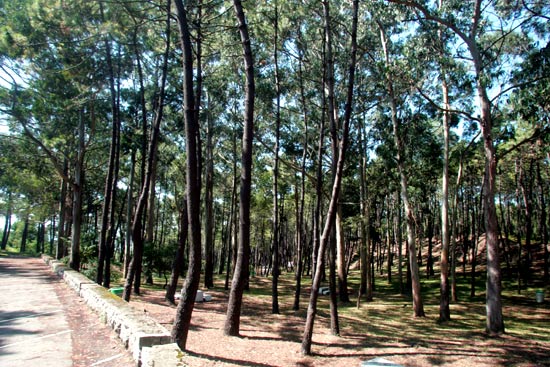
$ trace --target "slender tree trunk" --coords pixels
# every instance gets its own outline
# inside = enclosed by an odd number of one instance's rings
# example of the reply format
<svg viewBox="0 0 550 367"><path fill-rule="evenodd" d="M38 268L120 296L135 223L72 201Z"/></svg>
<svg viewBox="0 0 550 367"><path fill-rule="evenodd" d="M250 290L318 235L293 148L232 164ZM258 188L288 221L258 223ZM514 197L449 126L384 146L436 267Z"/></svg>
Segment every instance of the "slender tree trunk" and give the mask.
<svg viewBox="0 0 550 367"><path fill-rule="evenodd" d="M350 302L347 280L346 251L345 238L343 226L342 210L341 207L338 210L336 220L336 262L338 283L339 301L346 303Z"/></svg>
<svg viewBox="0 0 550 367"><path fill-rule="evenodd" d="M273 178L273 221L272 244L272 255L273 259L272 278L272 314L279 314L278 287L278 282L280 269L279 258L279 239L280 235L279 220L278 186L279 172L279 154L280 132L280 125L281 121L280 112L280 100L281 96L279 68L278 61L278 4L275 0L274 31L274 54L276 101L275 122L275 140L274 155Z"/></svg>
<svg viewBox="0 0 550 367"><path fill-rule="evenodd" d="M72 226L71 249L69 264L72 269L78 271L80 270L81 261L80 250L80 242L82 222L82 193L84 182L84 166L85 144L85 132L84 119L81 111L78 132L78 137L79 141L77 162L75 166L75 173L73 189L73 219Z"/></svg>
<svg viewBox="0 0 550 367"><path fill-rule="evenodd" d="M368 202L368 197L365 173L366 172L367 156L365 140L364 123L364 119L358 128L359 132L360 148L361 153L359 169L360 187L360 210L361 214L360 231L360 236L361 240L360 247L360 259L361 281L358 299L363 295L366 295L366 301L368 302L372 301L372 291L370 279L371 272L370 267L370 253L369 234L370 206Z"/></svg>
<svg viewBox="0 0 550 367"><path fill-rule="evenodd" d="M65 230L66 226L67 208L67 180L62 178L61 182L59 214L58 237L56 247L56 259L59 260L64 256L66 245L66 236L67 234ZM67 176L68 174L68 162L65 157L62 170L64 175Z"/></svg>
<svg viewBox="0 0 550 367"><path fill-rule="evenodd" d="M230 213L228 226L227 245L227 260L224 290L229 290L229 279L235 263L233 253L235 252L237 241L237 222L236 218L237 194L237 169L236 136L234 130L233 135L233 175Z"/></svg>
<svg viewBox="0 0 550 367"><path fill-rule="evenodd" d="M532 187L534 179L533 178L533 162L531 161L528 174L522 166L520 166L520 171L521 171L519 183L521 192L521 198L523 203L524 219L525 248L524 271L525 281L528 282L530 277L532 260L532 249L531 242L533 230L532 209Z"/></svg>
<svg viewBox="0 0 550 367"><path fill-rule="evenodd" d="M53 215L51 217L51 224L49 230L49 247L48 254L51 256L53 254L53 250L55 238L56 226L56 217L57 216Z"/></svg>
<svg viewBox="0 0 550 367"><path fill-rule="evenodd" d="M336 230L338 214L336 214L335 223L335 228L331 234L329 241L329 255L328 253L329 261L329 299L330 321L330 328L331 334L337 336L340 334L339 327L338 306L337 289L336 273L337 273L336 265L337 249L337 242L338 240L336 234L335 235ZM339 207L336 208L337 212Z"/></svg>
<svg viewBox="0 0 550 367"><path fill-rule="evenodd" d="M404 148L397 113L397 104L394 92L393 82L390 75L386 74L386 85L390 100L394 139L396 148L396 158L400 178L401 192L401 196L404 204L407 227L407 243L409 255L409 265L411 272L411 280L413 301L414 317L420 317L425 316L421 291L417 258L416 249L414 228L415 222L412 206L409 201L408 186L408 179L405 171L404 152ZM385 54L386 64L389 68L390 64L389 55L387 51L387 40L384 30L380 24L381 38Z"/></svg>
<svg viewBox="0 0 550 367"><path fill-rule="evenodd" d="M396 240L398 248L398 270L399 286L400 294L405 294L405 288L403 278L403 256L402 251L403 245L402 230L401 197L399 191L396 191L392 194L394 195L397 209L394 221L394 225L396 234Z"/></svg>
<svg viewBox="0 0 550 367"><path fill-rule="evenodd" d="M104 43L107 66L107 72L110 89L110 97L112 118L111 141L107 174L105 181L103 207L102 212L101 227L99 235L99 250L96 279L97 284L102 284L104 280L106 259L109 255L109 238L110 234L109 229L113 190L113 184L115 169L116 151L119 127L119 114L117 102L117 97L115 83L115 76L112 61L110 39L106 36ZM103 19L103 6L100 2L100 11Z"/></svg>
<svg viewBox="0 0 550 367"><path fill-rule="evenodd" d="M521 293L522 283L523 265L522 256L523 248L522 243L521 218L521 200L519 190L519 183L521 179L521 171L520 164L518 159L516 159L515 166L515 180L516 188L515 197L518 204L516 209L517 233L516 233L518 248L518 254L516 266L517 272L517 293L520 294Z"/></svg>
<svg viewBox="0 0 550 367"><path fill-rule="evenodd" d="M163 57L162 76L157 105L157 109L153 125L152 133L150 139L147 158L146 171L142 181L143 183L138 201L136 207L132 223L132 239L134 246L134 254L130 262L124 286L123 299L129 302L136 275L140 274L143 255L143 217L148 199L150 180L152 173L154 156L153 152L156 152L156 146L158 143L160 132L160 128L163 116L163 109L168 65L168 61L170 46L170 5L171 1L167 0L166 40L166 46Z"/></svg>
<svg viewBox="0 0 550 367"><path fill-rule="evenodd" d="M178 246L175 257L172 264L172 270L169 282L168 283L165 296L165 300L169 302L170 304L175 305L175 293L177 289L178 281L180 275L184 269L184 264L185 246L188 236L188 229L189 229L187 205L186 200L184 200L183 207L180 213L179 220L179 225Z"/></svg>
<svg viewBox="0 0 550 367"><path fill-rule="evenodd" d="M115 152L113 174L111 184L111 204L109 205L110 211L108 228L106 240L106 248L107 250L105 260L105 275L103 281L103 285L106 289L110 287L111 275L111 259L113 258L115 249L115 242L117 229L115 220L117 216L116 208L116 204L118 189L118 181L120 166L120 149L121 145L120 132L121 129L120 116L120 46L119 45L118 56L119 63L118 68L116 91L116 98L117 124L117 128L115 132Z"/></svg>
<svg viewBox="0 0 550 367"><path fill-rule="evenodd" d="M332 49L332 24L330 10L328 1L322 1L323 9L325 45L326 54L325 55L327 65L326 70L325 89L329 124L330 130L332 154L332 174L334 183L337 170L339 147L339 122L335 99L335 90L334 59ZM336 268L341 269L340 262L336 263L339 259L340 249L344 247L343 242L341 215L341 209L337 202L334 225L334 232L330 233L328 241L329 251L328 257L329 261L329 276L331 331L333 335L339 335L338 309L336 293ZM343 297L343 290L340 288L340 297ZM344 295L347 296L347 288ZM338 284L342 284L340 280Z"/></svg>
<svg viewBox="0 0 550 367"><path fill-rule="evenodd" d="M26 248L28 236L29 220L29 214L28 211L25 215L23 231L20 244L20 252L22 253L26 252Z"/></svg>
<svg viewBox="0 0 550 367"><path fill-rule="evenodd" d="M12 206L11 197L11 191L8 191L7 196L8 196L7 201L7 207L3 232L1 245L1 249L4 250L6 249L9 238L11 227ZM64 201L63 197L60 202Z"/></svg>
<svg viewBox="0 0 550 367"><path fill-rule="evenodd" d="M445 110L443 116L443 164L441 210L441 248L440 271L440 295L439 322L445 322L450 320L449 273L449 243L450 237L449 214L449 148L450 116L449 110L450 108L448 88L445 74L442 74L441 86L443 98L443 106Z"/></svg>
<svg viewBox="0 0 550 367"><path fill-rule="evenodd" d="M246 83L245 87L244 118L244 125L242 143L242 158L240 194L239 225L239 242L237 260L230 292L224 331L225 335L235 336L239 335L243 291L248 278L250 245L250 207L253 139L255 94L254 63L250 38L243 8L240 0L233 0L234 8L239 26L239 30L242 44Z"/></svg>
<svg viewBox="0 0 550 367"><path fill-rule="evenodd" d="M297 266L295 274L296 284L293 308L295 311L299 310L299 303L301 291L301 283L303 268L303 261L306 239L304 226L305 189L306 166L308 139L308 111L305 92L303 73L303 56L300 49L299 65L298 74L299 74L300 92L300 98L303 112L304 132L303 148L302 155L300 181L300 196L299 203L297 203L298 210L297 217L297 232L296 236L297 242Z"/></svg>
<svg viewBox="0 0 550 367"><path fill-rule="evenodd" d="M311 355L311 348L314 322L317 311L318 292L322 276L322 269L325 250L333 228L337 209L337 203L339 198L346 151L348 142L349 126L351 118L354 87L355 68L357 49L357 34L358 12L359 4L358 0L353 0L353 12L351 36L351 53L349 67L349 80L347 88L347 92L342 137L339 148L339 156L336 168L337 168L333 184L330 202L324 227L319 246L317 266L311 289L310 298L301 346L301 354L306 355ZM328 2L324 1L323 6L328 12Z"/></svg>
<svg viewBox="0 0 550 367"><path fill-rule="evenodd" d="M206 288L212 288L214 285L213 273L214 275L214 194L213 196L214 182L213 129L211 114L206 114L206 118L207 122L206 127L206 155L205 202L205 277L204 284Z"/></svg>
<svg viewBox="0 0 550 367"><path fill-rule="evenodd" d="M175 0L180 39L183 56L184 117L185 124L187 163L186 172L189 231L189 265L181 296L172 330L172 340L177 343L181 350L185 350L192 313L194 308L196 295L200 281L201 261L201 245L200 202L200 165L198 159L199 155L198 132L199 126L198 115L195 110L195 104L193 88L193 63L191 38L188 26L187 11L181 0Z"/></svg>
<svg viewBox="0 0 550 367"><path fill-rule="evenodd" d="M540 235L544 252L544 271L543 280L546 284L549 280L549 261L548 246L549 236L547 224L547 209L545 199L545 187L544 182L542 178L540 166L540 162L537 161L536 166L537 183L539 191L539 202L540 208L539 223L538 228L539 226Z"/></svg>
<svg viewBox="0 0 550 367"><path fill-rule="evenodd" d="M123 275L126 279L131 258L132 238L132 226L133 190L135 175L136 152L133 148L131 154L130 170L130 174L127 193L126 216L125 246L124 252L123 267Z"/></svg>

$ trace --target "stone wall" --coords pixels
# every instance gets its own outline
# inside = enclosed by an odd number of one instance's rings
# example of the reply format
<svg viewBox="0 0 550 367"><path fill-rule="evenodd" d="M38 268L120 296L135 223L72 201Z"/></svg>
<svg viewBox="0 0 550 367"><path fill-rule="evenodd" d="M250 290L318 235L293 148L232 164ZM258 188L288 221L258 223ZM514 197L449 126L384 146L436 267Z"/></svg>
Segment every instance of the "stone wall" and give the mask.
<svg viewBox="0 0 550 367"><path fill-rule="evenodd" d="M181 352L176 344L170 343L170 333L161 325L153 319L133 308L123 300L78 272L66 267L63 263L43 254L43 259L56 274L63 277L64 281L81 297L85 300L86 304L100 316L117 334L124 345L131 353L138 366L164 366L168 367L177 365L178 356ZM168 359L174 363L168 365L167 354L171 355ZM155 347L161 345L167 345L164 347Z"/></svg>

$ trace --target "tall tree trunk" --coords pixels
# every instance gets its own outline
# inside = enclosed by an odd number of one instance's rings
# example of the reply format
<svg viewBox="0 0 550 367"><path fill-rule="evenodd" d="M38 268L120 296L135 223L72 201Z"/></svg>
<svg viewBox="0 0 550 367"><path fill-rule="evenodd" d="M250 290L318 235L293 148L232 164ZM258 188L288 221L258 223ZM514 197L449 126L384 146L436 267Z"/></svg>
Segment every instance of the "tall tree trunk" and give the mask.
<svg viewBox="0 0 550 367"><path fill-rule="evenodd" d="M539 226L540 235L544 252L544 272L543 279L546 284L549 280L549 261L548 246L549 236L547 224L547 209L545 199L545 187L544 182L542 178L540 166L540 162L537 160L536 167L537 183L539 191L539 202L540 208L539 223L538 228Z"/></svg>
<svg viewBox="0 0 550 367"><path fill-rule="evenodd" d="M402 251L403 247L402 224L402 220L401 197L399 191L395 191L393 194L395 198L397 209L394 221L394 224L396 235L395 235L398 248L398 277L400 294L405 294L405 288L403 278L403 256Z"/></svg>
<svg viewBox="0 0 550 367"><path fill-rule="evenodd" d="M518 254L516 266L517 272L517 293L520 294L521 293L522 283L523 266L522 254L523 250L522 241L521 211L520 183L522 171L520 166L519 159L516 159L515 164L515 185L516 183L515 198L517 203L516 214L517 227L516 225L517 233L516 233L518 249Z"/></svg>
<svg viewBox="0 0 550 367"><path fill-rule="evenodd" d="M503 334L505 330L502 312L501 287L501 273L499 255L498 230L495 200L495 191L497 158L492 133L493 126L492 103L487 93L487 88L491 79L484 70L486 63L483 59L481 50L477 38L479 34L479 27L482 22L481 17L483 7L481 0L475 0L472 4L472 20L469 32L465 33L449 21L431 13L427 8L414 1L390 0L396 3L403 3L420 11L426 18L443 26L455 33L464 43L468 49L474 69L475 75L477 95L480 111L480 125L484 143L485 163L485 185L483 193L483 203L486 238L487 260L486 305L486 332L491 335Z"/></svg>
<svg viewBox="0 0 550 367"><path fill-rule="evenodd" d="M338 113L335 100L335 92L334 59L332 49L332 23L329 4L329 1L323 1L324 37L325 49L326 69L325 90L331 140L332 156L332 174L334 183L337 169L339 149L339 128ZM339 335L338 309L336 293L336 268L341 269L340 263L336 264L339 259L338 254L343 246L343 240L341 218L341 209L338 202L338 206L335 214L334 231L329 234L329 252L328 256L329 262L329 276L331 331L333 335ZM340 297L342 297L342 291L340 288ZM341 283L339 278L339 285Z"/></svg>
<svg viewBox="0 0 550 367"><path fill-rule="evenodd" d="M278 186L279 172L279 152L281 115L280 117L281 98L280 80L278 58L278 4L275 0L274 31L274 47L275 85L276 92L275 131L274 163L273 170L273 214L272 251L273 260L272 275L272 314L279 314L278 287L278 282L280 269L279 258L279 239L280 235L279 220Z"/></svg>
<svg viewBox="0 0 550 367"><path fill-rule="evenodd" d="M401 195L404 206L407 226L407 243L409 255L409 265L411 272L411 280L413 301L414 317L420 317L425 316L423 304L417 259L414 228L415 220L412 206L409 201L408 186L408 178L405 170L404 151L404 147L397 114L397 104L391 74L386 74L386 86L390 101L394 140L396 149L396 159L399 173L401 190ZM386 37L385 32L381 24L379 24L382 43L384 48L386 67L390 66L389 54L387 50L387 44L389 40Z"/></svg>
<svg viewBox="0 0 550 367"><path fill-rule="evenodd" d="M350 302L347 280L347 272L346 251L345 236L343 226L342 210L340 205L337 213L336 220L336 262L338 283L339 301L346 303Z"/></svg>
<svg viewBox="0 0 550 367"><path fill-rule="evenodd" d="M187 163L186 171L187 197L189 228L189 263L187 275L183 286L181 299L178 305L176 317L172 329L172 340L177 343L181 350L185 350L191 318L194 307L196 295L200 281L201 263L201 235L200 212L200 164L198 160L199 155L198 132L199 126L198 115L195 110L195 104L193 86L193 62L191 38L188 26L187 11L181 0L176 0L177 16L180 39L183 56L184 119L185 124Z"/></svg>
<svg viewBox="0 0 550 367"><path fill-rule="evenodd" d="M244 125L242 143L242 159L240 193L239 224L239 242L237 260L230 292L224 331L225 335L235 336L239 335L243 291L248 278L250 249L250 207L253 139L254 117L255 88L254 73L254 62L250 38L241 0L233 0L234 7L239 25L239 29L242 46L246 80L244 110Z"/></svg>
<svg viewBox="0 0 550 367"><path fill-rule="evenodd" d="M486 236L487 260L486 323L486 329L489 334L503 334L505 330L502 312L501 289L501 276L498 241L498 231L495 202L495 190L497 158L492 137L492 120L490 102L483 84L481 72L478 72L476 80L478 87L478 92L481 104L482 132L484 140L484 144L486 160L485 171L485 184L483 193L484 205L484 212Z"/></svg>
<svg viewBox="0 0 550 367"><path fill-rule="evenodd" d="M125 246L124 252L123 267L123 277L126 278L131 258L132 238L132 217L133 209L133 189L135 176L136 154L135 149L132 149L130 163L130 174L127 193L126 216Z"/></svg>
<svg viewBox="0 0 550 367"><path fill-rule="evenodd" d="M439 322L445 322L450 320L449 273L449 243L450 237L449 214L449 143L450 121L451 116L449 112L450 108L448 86L444 72L441 78L441 87L443 99L443 106L444 110L443 117L443 163L441 209L441 248L440 271L440 295Z"/></svg>
<svg viewBox="0 0 550 367"><path fill-rule="evenodd" d="M213 194L214 184L214 179L213 132L212 119L209 114L206 114L207 125L206 128L206 150L205 195L205 279L204 284L206 288L212 288L214 284L213 276L214 272L214 198ZM223 260L219 262L223 265Z"/></svg>
<svg viewBox="0 0 550 367"><path fill-rule="evenodd" d="M317 311L318 292L322 277L322 269L325 251L335 220L342 179L346 151L348 142L349 126L351 118L354 87L355 68L357 49L357 34L358 12L359 4L358 0L353 0L353 15L351 35L351 51L349 67L349 80L348 84L343 126L342 137L339 148L339 155L332 190L326 221L320 241L317 257L317 267L311 289L310 298L301 346L301 353L305 355L311 355L311 348L314 322ZM328 11L328 2L324 1L323 6Z"/></svg>
<svg viewBox="0 0 550 367"><path fill-rule="evenodd" d="M297 252L297 267L295 273L295 278L296 282L293 309L295 311L299 310L299 305L301 290L301 283L303 268L303 261L306 239L304 226L305 189L306 166L308 139L308 111L305 92L303 72L303 57L301 49L299 49L299 67L298 71L300 87L300 98L302 107L304 127L303 146L301 165L300 182L300 196L299 203L297 203L297 224L296 228Z"/></svg>
<svg viewBox="0 0 550 367"><path fill-rule="evenodd" d="M162 75L158 98L157 107L152 132L149 143L146 169L140 194L136 207L132 223L132 239L134 247L134 253L129 265L127 274L124 285L123 299L129 302L136 275L140 273L143 256L143 217L148 199L148 195L150 190L149 186L151 182L150 178L152 174L154 156L153 152L157 151L156 146L158 143L160 132L160 128L163 116L163 109L170 47L170 20L171 16L170 9L170 5L171 1L167 0L166 40L166 46L163 57Z"/></svg>
<svg viewBox="0 0 550 367"><path fill-rule="evenodd" d="M330 324L330 330L331 334L337 336L340 334L339 327L338 306L337 287L336 275L337 271L336 267L337 249L337 241L336 230L338 219L338 213L336 213L335 224L334 223L335 228L330 236L329 243L329 295ZM339 206L337 206L337 211L339 210Z"/></svg>
<svg viewBox="0 0 550 367"><path fill-rule="evenodd" d="M115 75L112 60L110 40L108 36L104 40L105 53L107 65L107 73L109 82L112 119L111 137L111 141L107 174L105 181L103 206L102 213L101 226L98 246L99 250L96 279L97 284L102 284L104 280L106 259L109 255L109 238L110 234L109 229L113 190L113 182L115 169L116 151L119 127L119 112L117 102L117 96L115 84ZM103 4L100 2L100 10L102 18L104 18Z"/></svg>
<svg viewBox="0 0 550 367"><path fill-rule="evenodd" d="M26 248L28 236L28 232L30 217L29 219L29 214L28 211L25 215L23 231L20 244L20 252L22 253L26 252Z"/></svg>
<svg viewBox="0 0 550 367"><path fill-rule="evenodd" d="M81 263L80 248L82 220L82 202L84 179L84 166L85 144L85 130L83 113L81 110L78 132L78 141L79 141L77 162L75 166L75 174L73 188L73 219L72 226L71 249L69 264L73 270L79 271Z"/></svg>
<svg viewBox="0 0 550 367"><path fill-rule="evenodd" d="M63 177L61 181L59 212L58 237L56 247L56 259L59 260L64 256L66 244L66 230L65 232L66 224L67 198L67 188L68 182ZM68 174L68 161L65 157L63 164L62 170L64 175L67 176Z"/></svg>
<svg viewBox="0 0 550 367"><path fill-rule="evenodd" d="M57 216L53 215L51 217L51 224L49 228L49 248L48 253L51 257L53 253L54 242L55 240L55 233L57 228L56 225L56 217Z"/></svg>
<svg viewBox="0 0 550 367"><path fill-rule="evenodd" d="M111 275L111 260L114 256L116 233L117 231L115 218L117 217L116 204L118 189L118 181L120 166L120 155L121 141L120 132L121 128L120 115L120 61L121 57L120 52L120 47L119 45L118 56L118 66L116 90L116 96L117 126L115 139L114 166L111 184L111 198L109 220L106 242L106 247L107 251L105 259L105 275L103 281L103 285L106 289L110 287Z"/></svg>
<svg viewBox="0 0 550 367"><path fill-rule="evenodd" d="M532 261L532 253L531 242L533 230L532 209L532 187L534 179L533 178L533 163L531 160L529 168L529 172L527 173L522 165L520 168L521 173L519 182L521 193L521 198L523 203L524 219L525 249L524 270L525 282L529 281Z"/></svg>
<svg viewBox="0 0 550 367"><path fill-rule="evenodd" d="M338 160L339 148L339 119L335 99L334 57L332 50L332 28L328 3L329 2L323 1L324 12L325 34L326 62L327 66L326 71L326 82L325 86L328 117L329 116L332 154L332 168L333 180L336 173L336 168ZM336 215L335 229L336 251L336 257L329 257L330 261L335 261L338 275L338 284L340 300L343 302L349 302L349 297L347 287L347 276L345 270L345 247L342 222L341 213L341 208L338 208ZM336 305L331 306L336 309ZM337 316L336 312L333 316Z"/></svg>
<svg viewBox="0 0 550 367"><path fill-rule="evenodd" d="M368 302L372 301L373 296L370 278L372 273L370 267L371 266L370 235L369 231L370 225L370 206L368 202L368 196L366 180L367 151L366 149L364 125L364 118L363 121L358 128L361 152L359 170L360 186L360 211L361 215L360 230L360 236L361 240L360 247L361 280L359 294L359 299L361 295L366 295L366 301Z"/></svg>

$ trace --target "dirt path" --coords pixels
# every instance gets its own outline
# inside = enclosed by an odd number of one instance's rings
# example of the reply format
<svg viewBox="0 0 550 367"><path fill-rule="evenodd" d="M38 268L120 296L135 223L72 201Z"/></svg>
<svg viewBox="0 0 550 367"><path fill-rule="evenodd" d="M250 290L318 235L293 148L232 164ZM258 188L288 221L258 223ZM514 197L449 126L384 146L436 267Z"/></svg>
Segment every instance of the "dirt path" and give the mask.
<svg viewBox="0 0 550 367"><path fill-rule="evenodd" d="M380 357L405 366L413 367L434 366L477 367L514 366L525 367L550 366L550 308L548 304L538 305L533 302L506 302L504 309L509 332L505 335L495 339L487 338L483 332L484 320L484 304L452 304L453 321L447 325L437 325L438 304L426 305L427 318L412 318L410 304L397 295L389 299L378 299L371 303L363 303L359 309L351 305L340 309L341 336L330 335L327 302L322 300L315 326L313 350L314 357L303 357L299 352L305 317L306 295L302 304L302 310L295 312L291 310L290 297L287 302L281 304L282 315L271 315L270 310L270 295L257 295L263 285L259 284L255 291L256 295L245 295L244 313L241 322L242 338L225 337L222 331L225 318L227 295L223 290L211 291L213 302L196 304L188 341L189 352L184 355L183 362L190 366L360 366L362 362ZM133 297L133 306L148 313L170 329L176 309L165 304L162 291L144 290L142 297Z"/></svg>
<svg viewBox="0 0 550 367"><path fill-rule="evenodd" d="M134 367L135 364L129 353L125 350L114 333L101 322L96 314L89 310L83 301L58 277L53 274L40 258L0 257L0 366L80 367L101 366Z"/></svg>

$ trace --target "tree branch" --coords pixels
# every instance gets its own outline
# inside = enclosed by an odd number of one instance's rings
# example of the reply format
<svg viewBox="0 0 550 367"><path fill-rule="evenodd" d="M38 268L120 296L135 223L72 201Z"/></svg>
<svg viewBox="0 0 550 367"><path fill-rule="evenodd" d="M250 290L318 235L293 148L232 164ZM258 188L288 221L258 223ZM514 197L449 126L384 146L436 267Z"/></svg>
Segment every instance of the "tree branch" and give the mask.
<svg viewBox="0 0 550 367"><path fill-rule="evenodd" d="M417 90L420 95L436 108L441 111L444 112L453 113L465 116L466 117L471 120L480 122L480 119L471 115L466 112L461 110L449 109L444 108L440 106L434 101L418 87L416 87Z"/></svg>

